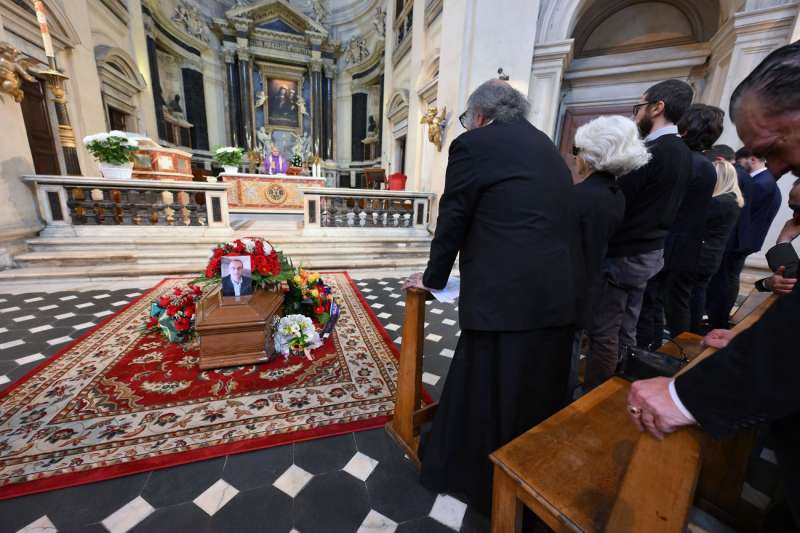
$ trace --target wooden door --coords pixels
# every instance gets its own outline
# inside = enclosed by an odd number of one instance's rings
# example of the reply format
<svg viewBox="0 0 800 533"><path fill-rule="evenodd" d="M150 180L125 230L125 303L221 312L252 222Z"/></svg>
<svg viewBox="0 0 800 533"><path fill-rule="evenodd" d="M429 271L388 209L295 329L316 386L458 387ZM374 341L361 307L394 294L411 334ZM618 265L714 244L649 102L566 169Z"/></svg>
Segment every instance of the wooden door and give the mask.
<svg viewBox="0 0 800 533"><path fill-rule="evenodd" d="M631 106L599 106L597 107L592 107L573 109L568 109L565 114L561 129L561 133L559 143L559 150L573 175L573 180L576 176L575 163L575 159L572 154L575 132L581 126L600 116L615 115L621 115L627 117L631 116Z"/></svg>
<svg viewBox="0 0 800 533"><path fill-rule="evenodd" d="M61 171L56 150L56 144L48 112L44 89L41 82L23 82L23 88L25 95L21 105L29 145L32 155L35 170L36 174L55 175L61 175Z"/></svg>

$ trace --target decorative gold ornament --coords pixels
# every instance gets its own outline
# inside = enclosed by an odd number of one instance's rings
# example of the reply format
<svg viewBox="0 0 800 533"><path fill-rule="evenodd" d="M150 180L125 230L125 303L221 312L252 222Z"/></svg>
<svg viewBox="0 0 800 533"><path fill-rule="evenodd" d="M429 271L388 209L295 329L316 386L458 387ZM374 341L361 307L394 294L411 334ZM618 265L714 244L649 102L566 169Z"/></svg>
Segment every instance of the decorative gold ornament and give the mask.
<svg viewBox="0 0 800 533"><path fill-rule="evenodd" d="M260 168L264 160L263 155L261 151L257 149L254 149L247 152L248 168L250 173L256 173L256 170Z"/></svg>
<svg viewBox="0 0 800 533"><path fill-rule="evenodd" d="M437 151L441 151L443 132L446 126L446 106L442 110L440 114L436 107L430 107L421 119L420 124L428 124L428 140L437 147Z"/></svg>
<svg viewBox="0 0 800 533"><path fill-rule="evenodd" d="M35 81L34 77L30 75L31 60L26 58L14 47L6 42L0 42L0 92L8 94L13 97L16 102L21 102L24 97L24 93L21 88L23 80L31 82Z"/></svg>
<svg viewBox="0 0 800 533"><path fill-rule="evenodd" d="M269 185L266 192L266 198L270 203L275 204L281 204L285 202L287 198L287 192L283 185L276 183L274 183Z"/></svg>

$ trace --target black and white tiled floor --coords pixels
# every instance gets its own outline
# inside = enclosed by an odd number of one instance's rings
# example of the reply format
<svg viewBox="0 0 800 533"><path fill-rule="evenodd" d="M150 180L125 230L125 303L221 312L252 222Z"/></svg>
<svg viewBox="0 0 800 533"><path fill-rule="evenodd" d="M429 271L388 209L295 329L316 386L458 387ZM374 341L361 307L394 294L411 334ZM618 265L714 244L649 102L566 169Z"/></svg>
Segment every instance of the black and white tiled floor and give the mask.
<svg viewBox="0 0 800 533"><path fill-rule="evenodd" d="M427 491L418 483L418 473L382 428L218 458L86 485L0 501L0 532L190 532L367 533L388 532L409 533L488 532L488 521L459 500ZM144 292L132 289L0 294L0 390L8 387L102 319ZM460 332L457 321L457 305L427 302L423 380L434 399L439 398ZM404 308L400 278L365 279L356 282L376 314L399 345ZM762 469L749 479L743 497L759 506L767 505L774 481L774 454L766 449L752 460ZM727 531L703 514L694 514L690 531Z"/></svg>
<svg viewBox="0 0 800 533"><path fill-rule="evenodd" d="M0 533L21 531L100 532L272 532L327 533L488 531L488 521L453 497L431 493L419 485L417 472L382 429L378 429L251 452L65 489L0 501ZM18 294L0 294L0 391L12 384L105 317L141 294L140 290L122 289ZM456 304L428 303L423 379L433 398L439 397L459 333ZM361 280L357 284L383 324L399 345L404 303L399 279Z"/></svg>

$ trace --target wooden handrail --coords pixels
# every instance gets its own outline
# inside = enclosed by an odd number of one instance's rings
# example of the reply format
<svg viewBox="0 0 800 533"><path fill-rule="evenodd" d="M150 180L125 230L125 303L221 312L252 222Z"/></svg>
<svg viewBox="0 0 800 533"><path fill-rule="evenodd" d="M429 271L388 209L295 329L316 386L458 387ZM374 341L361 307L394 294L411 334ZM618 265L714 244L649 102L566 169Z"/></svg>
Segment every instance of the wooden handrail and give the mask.
<svg viewBox="0 0 800 533"><path fill-rule="evenodd" d="M688 428L679 431L660 442L648 434L643 434L639 439L627 468L620 491L606 527L607 532L664 531L681 531L685 524L676 524L667 510L677 508L688 508L693 500L700 470L700 455L701 441L706 440L697 428ZM738 334L747 329L760 319L778 298L772 294L738 323L732 330ZM708 347L676 375L684 373L715 353L717 349ZM737 446L743 462L746 458L750 448L746 446ZM648 490L655 481L660 487L659 491ZM664 494L672 496L664 500ZM712 471L710 475L721 475Z"/></svg>
<svg viewBox="0 0 800 533"><path fill-rule="evenodd" d="M419 440L419 429L421 425L432 418L436 408L436 403L422 407L422 386L421 381L424 338L425 302L431 295L427 290L416 288L408 288L406 292L404 320L401 335L400 357L397 389L393 419L386 426L386 430L404 450L411 460L419 466L418 450Z"/></svg>

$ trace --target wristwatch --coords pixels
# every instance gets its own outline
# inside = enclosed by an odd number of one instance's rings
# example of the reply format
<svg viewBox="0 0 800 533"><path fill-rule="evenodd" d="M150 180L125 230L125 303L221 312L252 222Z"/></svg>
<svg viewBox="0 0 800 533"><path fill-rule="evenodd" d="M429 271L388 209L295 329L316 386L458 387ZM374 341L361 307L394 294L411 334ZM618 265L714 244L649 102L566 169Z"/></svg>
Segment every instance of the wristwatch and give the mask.
<svg viewBox="0 0 800 533"><path fill-rule="evenodd" d="M766 281L770 278L766 277L768 278L763 278L756 281L755 286L756 290L760 292L771 292L771 290L767 285Z"/></svg>

